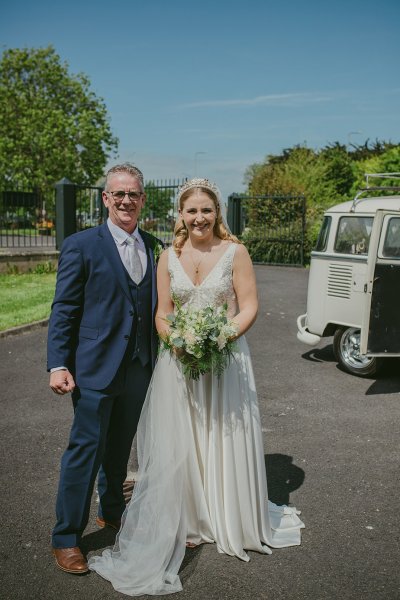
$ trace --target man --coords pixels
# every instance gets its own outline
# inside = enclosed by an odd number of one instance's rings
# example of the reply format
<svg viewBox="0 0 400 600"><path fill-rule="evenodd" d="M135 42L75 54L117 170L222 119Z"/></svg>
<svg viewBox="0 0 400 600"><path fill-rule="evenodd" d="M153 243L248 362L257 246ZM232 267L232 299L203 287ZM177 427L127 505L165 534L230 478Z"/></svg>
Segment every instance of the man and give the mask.
<svg viewBox="0 0 400 600"><path fill-rule="evenodd" d="M136 226L145 200L142 172L131 164L122 164L109 169L102 199L110 214L107 222L97 227L72 235L65 240L60 254L56 289L49 326L48 343L48 367L52 391L62 395L72 391L74 415L68 447L62 458L56 510L57 520L52 536L52 546L57 566L63 571L80 574L88 571L87 563L79 547L80 539L88 521L91 497L97 473L100 502L96 525L119 528L124 506L123 488L131 447L154 364L157 350L157 337L154 325L154 314L156 303L155 259L154 252L162 243Z"/></svg>

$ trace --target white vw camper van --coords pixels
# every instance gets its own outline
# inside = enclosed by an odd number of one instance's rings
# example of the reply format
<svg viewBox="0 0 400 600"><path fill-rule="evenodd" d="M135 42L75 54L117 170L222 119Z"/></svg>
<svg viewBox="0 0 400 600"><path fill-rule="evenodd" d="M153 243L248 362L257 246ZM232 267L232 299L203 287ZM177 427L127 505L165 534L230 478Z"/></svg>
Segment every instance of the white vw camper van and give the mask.
<svg viewBox="0 0 400 600"><path fill-rule="evenodd" d="M336 359L344 370L360 376L374 376L380 368L384 357L400 356L400 187L368 187L369 177L400 178L399 173L367 174L367 186L357 194L354 200L337 205L326 211L315 249L311 255L307 303L307 312L297 318L298 339L306 344L315 345L324 337L333 336L333 346ZM371 192L383 194L389 194L371 197Z"/></svg>

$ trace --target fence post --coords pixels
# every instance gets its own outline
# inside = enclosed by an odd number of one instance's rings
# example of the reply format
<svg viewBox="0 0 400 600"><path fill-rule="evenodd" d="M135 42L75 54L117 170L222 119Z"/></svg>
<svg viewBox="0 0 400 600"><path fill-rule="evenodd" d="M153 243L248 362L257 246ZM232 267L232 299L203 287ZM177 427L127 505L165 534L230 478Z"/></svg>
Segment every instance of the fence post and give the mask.
<svg viewBox="0 0 400 600"><path fill-rule="evenodd" d="M242 232L242 219L241 198L238 194L233 194L228 197L228 204L227 219L229 227L232 233L237 236L240 236Z"/></svg>
<svg viewBox="0 0 400 600"><path fill-rule="evenodd" d="M65 238L76 232L76 185L65 177L55 184L56 194L56 248L59 250Z"/></svg>
<svg viewBox="0 0 400 600"><path fill-rule="evenodd" d="M306 238L306 211L307 209L306 204L306 200L305 196L302 196L302 224L301 245L301 266L304 266L304 249Z"/></svg>
<svg viewBox="0 0 400 600"><path fill-rule="evenodd" d="M101 218L102 216L102 222L106 222L109 214L108 209L104 204L102 197L102 193L104 190L104 184L101 189L98 190L98 200L100 208Z"/></svg>

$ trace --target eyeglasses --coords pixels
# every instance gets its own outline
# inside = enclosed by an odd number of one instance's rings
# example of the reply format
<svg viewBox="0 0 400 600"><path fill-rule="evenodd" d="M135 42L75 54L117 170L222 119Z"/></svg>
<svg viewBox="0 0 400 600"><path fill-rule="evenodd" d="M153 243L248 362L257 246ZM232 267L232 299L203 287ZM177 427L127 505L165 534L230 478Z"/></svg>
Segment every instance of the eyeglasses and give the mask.
<svg viewBox="0 0 400 600"><path fill-rule="evenodd" d="M125 192L121 190L116 191L106 192L111 194L115 202L122 202L124 199L126 195L127 195L130 201L137 201L143 196L143 192L139 192L135 191Z"/></svg>

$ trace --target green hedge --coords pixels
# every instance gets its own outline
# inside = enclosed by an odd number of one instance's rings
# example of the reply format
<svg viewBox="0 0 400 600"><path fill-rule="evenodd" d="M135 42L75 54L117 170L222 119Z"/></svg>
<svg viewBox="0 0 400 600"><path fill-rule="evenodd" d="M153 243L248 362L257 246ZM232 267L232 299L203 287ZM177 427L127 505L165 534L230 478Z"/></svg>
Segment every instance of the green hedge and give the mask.
<svg viewBox="0 0 400 600"><path fill-rule="evenodd" d="M273 242L263 239L254 239L243 239L244 244L248 250L253 262L272 264L302 265L301 254L301 242L287 242L273 241Z"/></svg>

